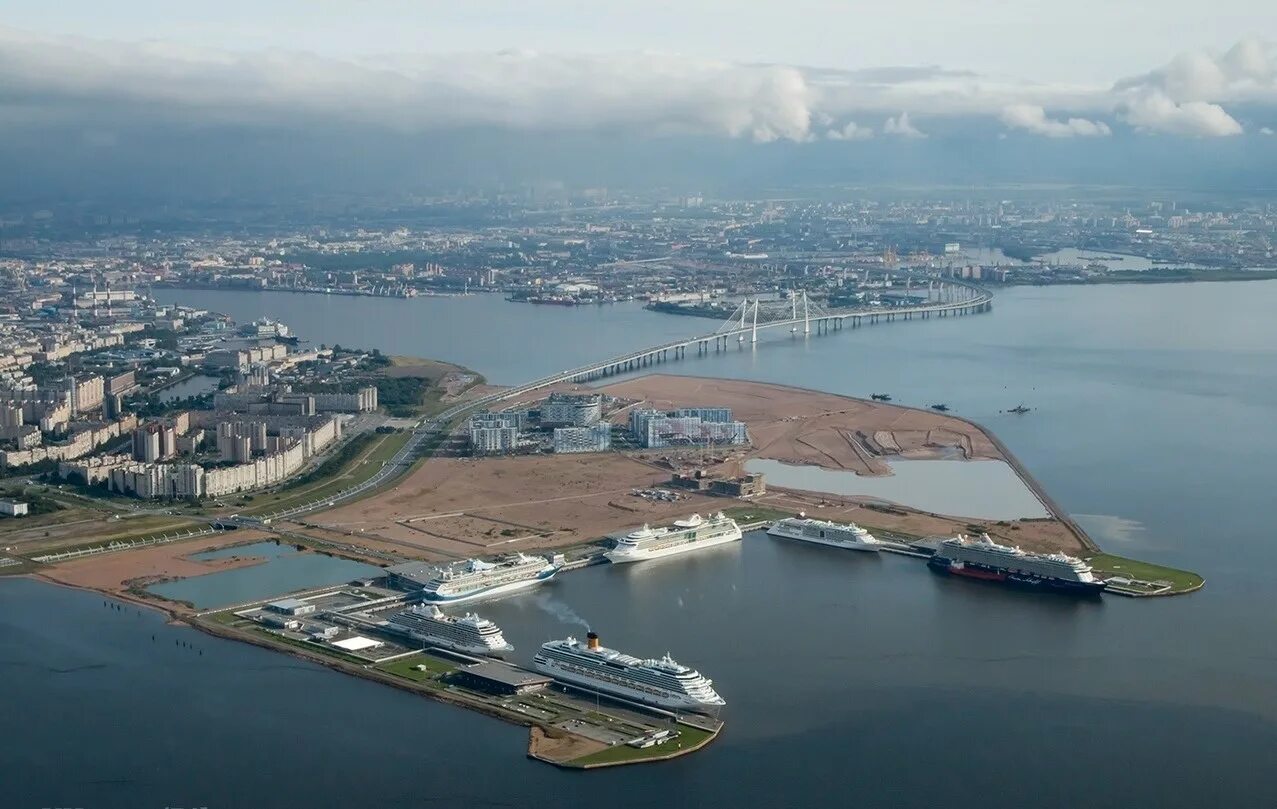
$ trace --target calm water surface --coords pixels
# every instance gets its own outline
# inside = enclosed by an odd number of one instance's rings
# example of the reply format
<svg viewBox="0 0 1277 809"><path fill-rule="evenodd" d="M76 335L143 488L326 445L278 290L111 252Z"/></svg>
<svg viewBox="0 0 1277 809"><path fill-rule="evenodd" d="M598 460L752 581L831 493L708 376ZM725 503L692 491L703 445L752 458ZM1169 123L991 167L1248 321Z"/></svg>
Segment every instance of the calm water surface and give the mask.
<svg viewBox="0 0 1277 809"><path fill-rule="evenodd" d="M203 375L195 375L164 389L159 395L160 401L167 402L183 399L192 396L198 396L216 391L220 382L218 377Z"/></svg>
<svg viewBox="0 0 1277 809"><path fill-rule="evenodd" d="M840 495L862 495L880 498L934 513L998 520L1009 520L1050 516L1049 512L1009 465L1001 461L929 460L901 460L889 463L891 476L863 476L851 471L825 469L817 466L788 464L772 459L752 459L746 462L746 471L763 473L769 485Z"/></svg>
<svg viewBox="0 0 1277 809"><path fill-rule="evenodd" d="M210 609L237 604L298 590L309 589L379 574L380 569L374 566L309 552L298 552L293 546L264 542L196 554L194 558L205 560L236 556L265 558L262 563L154 585L146 589L168 599L191 602L197 609Z"/></svg>
<svg viewBox="0 0 1277 809"><path fill-rule="evenodd" d="M1082 602L1015 592L934 576L915 560L842 552L750 535L741 543L681 559L573 572L538 592L483 606L526 660L543 640L596 627L612 645L641 654L671 653L708 674L729 703L727 732L705 752L668 765L585 774L560 772L522 758L525 731L267 652L166 626L156 617L106 609L99 597L24 581L0 581L0 648L9 726L0 773L9 806L524 806L673 805L974 807L1277 806L1277 652L1271 469L1277 446L1277 282L1024 290L1001 292L991 315L886 325L801 341L778 335L751 349L663 366L671 372L761 379L856 395L889 391L899 402L923 406L938 401L992 429L1109 550L1196 569L1209 581L1203 592L1184 598ZM456 359L500 382L518 381L614 351L706 330L713 324L621 307L553 312L487 297L430 301L332 299L382 316L320 319L321 296L191 292L183 299L246 319L270 313L312 340ZM301 751L297 777L271 764L273 751ZM1021 402L1035 409L1023 417L1002 412ZM435 306L465 301L465 317Z"/></svg>

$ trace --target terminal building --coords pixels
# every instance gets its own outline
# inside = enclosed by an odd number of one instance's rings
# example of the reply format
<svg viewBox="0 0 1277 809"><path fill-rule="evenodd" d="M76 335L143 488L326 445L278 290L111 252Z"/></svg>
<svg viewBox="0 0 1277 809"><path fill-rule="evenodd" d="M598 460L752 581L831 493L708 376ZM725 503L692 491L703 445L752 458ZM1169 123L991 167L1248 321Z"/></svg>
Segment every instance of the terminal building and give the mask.
<svg viewBox="0 0 1277 809"><path fill-rule="evenodd" d="M522 695L544 689L552 683L552 678L504 663L495 661L482 661L459 667L447 678L461 686L496 695L505 696Z"/></svg>

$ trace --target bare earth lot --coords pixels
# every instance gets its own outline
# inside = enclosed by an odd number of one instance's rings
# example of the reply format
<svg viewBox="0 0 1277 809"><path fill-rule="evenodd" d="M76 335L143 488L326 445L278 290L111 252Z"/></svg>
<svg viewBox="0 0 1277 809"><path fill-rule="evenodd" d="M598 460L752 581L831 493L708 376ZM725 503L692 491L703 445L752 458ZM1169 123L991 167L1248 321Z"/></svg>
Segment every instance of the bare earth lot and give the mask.
<svg viewBox="0 0 1277 809"><path fill-rule="evenodd" d="M736 474L749 458L767 458L873 475L890 473L884 457L1007 459L983 430L954 416L792 388L742 381L652 375L603 388L603 392L643 407L727 406L748 425L754 446L720 451L710 459L694 451L653 450L622 454L480 458L436 458L425 463L394 489L347 506L308 517L308 533L396 553L438 560L577 544L648 522L663 523L694 512L704 513L738 505L740 501L689 493L677 502L649 501L633 495L632 490L665 486L672 469L705 462L713 474ZM793 511L799 510L921 536L983 530L1028 548L1079 551L1083 545L1070 526L1056 520L1031 520L1000 524L898 509L873 508L862 498L844 498L774 490L756 502ZM612 417L618 422L628 418L624 410Z"/></svg>
<svg viewBox="0 0 1277 809"><path fill-rule="evenodd" d="M125 552L97 555L61 563L42 570L39 576L63 584L117 594L126 593L131 586L178 578L184 578L261 563L262 559L247 555L207 561L193 560L190 556L206 551L271 538L265 534L242 530L211 537L200 537L187 541L136 549Z"/></svg>

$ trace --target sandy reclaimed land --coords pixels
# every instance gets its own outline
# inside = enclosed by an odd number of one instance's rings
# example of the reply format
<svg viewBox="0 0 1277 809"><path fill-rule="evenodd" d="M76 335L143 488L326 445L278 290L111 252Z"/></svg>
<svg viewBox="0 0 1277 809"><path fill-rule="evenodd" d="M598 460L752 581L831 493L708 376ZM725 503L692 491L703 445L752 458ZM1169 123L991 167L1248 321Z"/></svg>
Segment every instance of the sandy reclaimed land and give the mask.
<svg viewBox="0 0 1277 809"><path fill-rule="evenodd" d="M695 512L706 513L741 504L735 500L685 492L673 503L634 496L635 489L667 488L671 471L703 463L713 475L737 475L749 458L767 458L873 475L890 474L887 457L1009 459L980 427L946 414L756 382L653 375L601 388L623 404L610 418L623 423L631 407L673 408L726 405L749 426L753 446L716 449L707 455L697 450L650 450L592 455L543 455L484 458L437 458L427 461L395 488L364 500L305 518L312 534L403 555L442 560L579 544L647 523L662 524ZM983 529L1028 548L1079 550L1085 545L1073 526L1057 520L1023 520L1001 523L925 513L901 507L874 508L872 498L842 497L773 489L758 502L780 508L829 514L879 528L921 536L946 535Z"/></svg>
<svg viewBox="0 0 1277 809"><path fill-rule="evenodd" d="M670 471L618 452L595 455L517 456L490 458L437 458L427 461L394 489L368 499L308 517L306 521L375 549L414 550L455 559L528 549L579 544L644 522L663 523L697 512L706 513L733 505L733 500L689 493L676 502L651 501L632 495L633 490L665 485Z"/></svg>
<svg viewBox="0 0 1277 809"><path fill-rule="evenodd" d="M272 538L260 532L238 530L215 537L198 537L191 540L87 557L60 563L41 570L39 576L62 584L113 593L125 593L131 586L178 578L184 578L262 563L263 559L246 552L244 556L205 561L191 559L192 555L229 546L259 541Z"/></svg>
<svg viewBox="0 0 1277 809"><path fill-rule="evenodd" d="M653 375L611 385L602 390L613 396L641 402L639 406L667 410L683 407L723 406L732 408L734 417L748 424L753 447L745 457L773 459L788 463L812 465L870 475L891 474L883 456L892 455L918 459L962 457L969 459L1005 459L987 435L976 426L946 414L848 398L838 395L746 381Z"/></svg>

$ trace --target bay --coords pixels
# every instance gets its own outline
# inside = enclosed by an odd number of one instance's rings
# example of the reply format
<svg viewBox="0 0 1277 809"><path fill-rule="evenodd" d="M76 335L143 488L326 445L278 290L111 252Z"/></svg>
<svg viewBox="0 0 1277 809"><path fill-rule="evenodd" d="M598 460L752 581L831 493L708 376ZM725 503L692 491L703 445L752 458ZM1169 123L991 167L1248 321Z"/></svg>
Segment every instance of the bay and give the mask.
<svg viewBox="0 0 1277 809"><path fill-rule="evenodd" d="M729 703L727 731L705 752L666 765L582 774L561 772L522 758L525 731L267 652L211 639L146 618L113 616L98 597L23 581L0 581L0 642L13 724L0 774L19 806L419 806L435 804L676 805L824 806L854 802L872 806L1260 806L1277 804L1277 783L1266 771L1277 750L1277 643L1273 636L1271 465L1277 451L1277 282L1014 289L999 293L989 315L888 324L806 339L775 334L756 346L659 367L666 372L758 379L860 396L889 391L897 402L923 406L939 401L996 432L1057 500L1113 552L1190 568L1207 577L1205 590L1182 598L1080 602L1009 591L934 576L914 560L811 548L751 534L741 543L681 559L573 572L539 592L480 606L480 613L499 621L523 662L543 640L585 630L563 616L575 613L618 648L649 656L667 651L708 674ZM271 314L309 339L457 360L499 382L516 382L622 350L712 329L711 321L656 315L627 304L579 311L511 304L494 297L370 302L359 322L315 318L319 295L171 291L188 304L227 311L239 320ZM205 651L190 663L150 635L179 632ZM304 772L290 775L272 764L277 750L295 750Z"/></svg>

